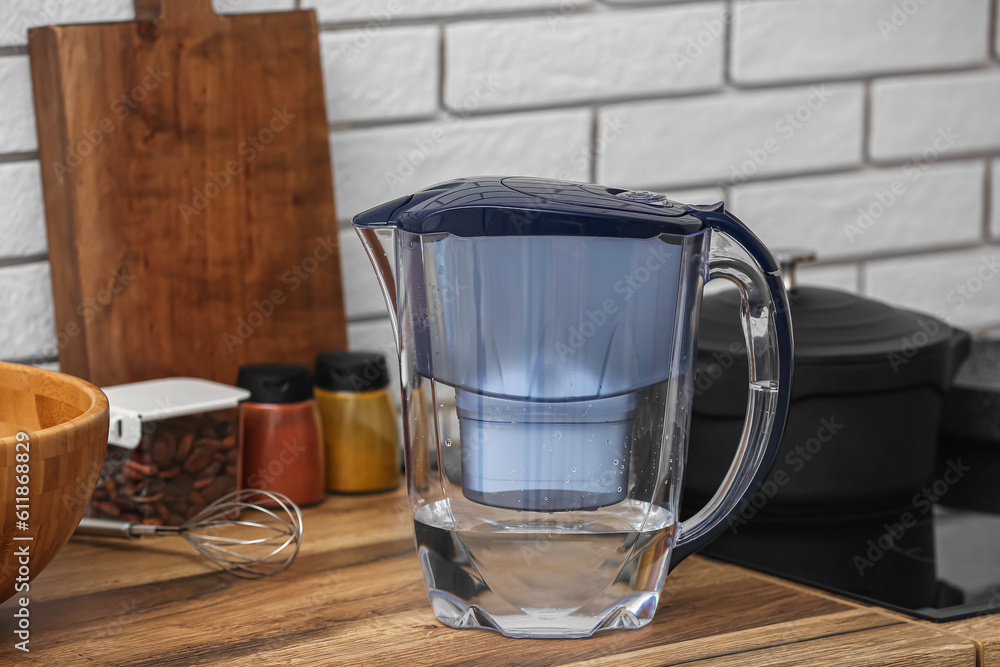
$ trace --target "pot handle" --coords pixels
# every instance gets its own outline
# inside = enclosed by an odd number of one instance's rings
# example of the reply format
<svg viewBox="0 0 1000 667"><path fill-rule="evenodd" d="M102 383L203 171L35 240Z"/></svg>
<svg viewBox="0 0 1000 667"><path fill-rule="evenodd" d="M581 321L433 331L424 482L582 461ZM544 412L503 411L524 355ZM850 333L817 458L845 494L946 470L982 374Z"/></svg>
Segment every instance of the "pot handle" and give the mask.
<svg viewBox="0 0 1000 667"><path fill-rule="evenodd" d="M735 283L741 294L741 320L747 344L750 380L748 409L736 456L722 484L708 504L683 525L671 557L671 569L688 556L708 544L736 519L762 484L774 460L786 421L790 398L793 354L793 340L786 295L778 265L768 250L747 227L720 204L712 206L687 208L688 213L706 223L713 230L708 267L710 279L723 278Z"/></svg>

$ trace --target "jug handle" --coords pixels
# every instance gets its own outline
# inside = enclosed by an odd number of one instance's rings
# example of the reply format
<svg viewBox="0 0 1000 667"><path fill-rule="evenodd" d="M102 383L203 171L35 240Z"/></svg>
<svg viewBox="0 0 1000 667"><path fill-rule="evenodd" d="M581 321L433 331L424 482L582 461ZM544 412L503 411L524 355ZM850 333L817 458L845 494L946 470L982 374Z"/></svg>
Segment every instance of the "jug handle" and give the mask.
<svg viewBox="0 0 1000 667"><path fill-rule="evenodd" d="M759 239L720 203L712 206L686 207L689 214L700 219L712 229L712 238L708 265L710 279L723 278L735 283L741 294L741 320L748 352L750 395L747 413L737 453L722 484L708 504L686 522L682 527L671 557L671 569L688 556L706 545L728 527L735 532L741 522L739 516L763 482L774 460L787 417L790 399L793 358L793 341L787 298L777 262Z"/></svg>

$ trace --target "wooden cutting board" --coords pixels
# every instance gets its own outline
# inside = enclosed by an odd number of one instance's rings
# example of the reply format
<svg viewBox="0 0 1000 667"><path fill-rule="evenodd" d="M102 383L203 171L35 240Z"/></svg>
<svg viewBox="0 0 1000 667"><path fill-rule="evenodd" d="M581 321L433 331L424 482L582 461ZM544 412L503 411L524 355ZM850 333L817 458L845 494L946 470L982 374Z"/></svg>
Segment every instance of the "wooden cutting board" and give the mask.
<svg viewBox="0 0 1000 667"><path fill-rule="evenodd" d="M44 27L33 31L29 41L61 369L102 386L166 376L194 376L233 384L239 364L251 362L292 362L312 365L316 351L347 348L325 103L315 14L311 11L222 16L213 13L210 0L136 0L136 22Z"/></svg>

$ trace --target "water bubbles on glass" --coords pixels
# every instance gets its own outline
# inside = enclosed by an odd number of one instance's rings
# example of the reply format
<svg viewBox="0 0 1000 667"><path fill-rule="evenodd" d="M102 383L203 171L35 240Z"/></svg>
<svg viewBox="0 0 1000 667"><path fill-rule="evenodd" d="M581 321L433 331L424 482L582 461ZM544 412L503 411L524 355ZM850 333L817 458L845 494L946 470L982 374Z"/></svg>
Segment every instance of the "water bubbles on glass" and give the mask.
<svg viewBox="0 0 1000 667"><path fill-rule="evenodd" d="M619 486L618 488L617 486L617 491L620 492L624 491L623 490L621 486Z"/></svg>
<svg viewBox="0 0 1000 667"><path fill-rule="evenodd" d="M576 467L572 467L570 471L574 473L577 472L578 468Z"/></svg>
<svg viewBox="0 0 1000 667"><path fill-rule="evenodd" d="M446 447L451 447L452 445L453 444L451 439L449 438L450 439L446 439L445 444Z"/></svg>
<svg viewBox="0 0 1000 667"><path fill-rule="evenodd" d="M553 434L553 438L556 439L560 439L562 436L561 432L557 432Z"/></svg>
<svg viewBox="0 0 1000 667"><path fill-rule="evenodd" d="M613 461L613 465L619 465L619 461L620 460L616 459Z"/></svg>

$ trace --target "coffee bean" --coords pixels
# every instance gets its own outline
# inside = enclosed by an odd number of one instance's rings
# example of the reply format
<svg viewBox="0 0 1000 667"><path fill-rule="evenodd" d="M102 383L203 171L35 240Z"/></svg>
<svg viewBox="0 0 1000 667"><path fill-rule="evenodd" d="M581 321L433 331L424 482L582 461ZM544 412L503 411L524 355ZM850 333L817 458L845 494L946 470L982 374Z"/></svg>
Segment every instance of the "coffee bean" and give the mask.
<svg viewBox="0 0 1000 667"><path fill-rule="evenodd" d="M195 489L201 489L210 484L215 480L215 476L209 476L196 479L193 485Z"/></svg>
<svg viewBox="0 0 1000 667"><path fill-rule="evenodd" d="M183 465L184 470L190 473L193 473L204 470L211 462L213 458L213 451L206 447L201 447L193 450L185 461Z"/></svg>
<svg viewBox="0 0 1000 667"><path fill-rule="evenodd" d="M181 467L176 465L168 469L160 470L158 474L161 479L167 480L177 475L180 471Z"/></svg>
<svg viewBox="0 0 1000 667"><path fill-rule="evenodd" d="M176 452L176 447L173 442L165 438L159 438L153 442L152 451L152 458L154 463L161 469L171 467L172 462Z"/></svg>
<svg viewBox="0 0 1000 667"><path fill-rule="evenodd" d="M185 433L180 438L178 442L177 451L175 457L175 462L182 463L188 456L194 441L194 433Z"/></svg>
<svg viewBox="0 0 1000 667"><path fill-rule="evenodd" d="M147 477L157 475L158 471L156 464L152 463L141 463L134 460L125 461L125 468L128 470L133 470L138 472Z"/></svg>
<svg viewBox="0 0 1000 667"><path fill-rule="evenodd" d="M96 508L99 512L111 517L116 518L120 516L121 512L117 505L110 502L105 501L96 503Z"/></svg>
<svg viewBox="0 0 1000 667"><path fill-rule="evenodd" d="M213 482L201 489L202 496L210 503L215 501L227 493L235 490L236 486L235 479L227 475L219 475Z"/></svg>
<svg viewBox="0 0 1000 667"><path fill-rule="evenodd" d="M137 480L141 480L145 478L145 475L140 471L136 470L132 468L125 468L123 471L124 475L130 479Z"/></svg>
<svg viewBox="0 0 1000 667"><path fill-rule="evenodd" d="M212 461L194 475L201 478L215 475L222 470L224 466L223 462L213 459Z"/></svg>
<svg viewBox="0 0 1000 667"><path fill-rule="evenodd" d="M221 449L221 441L215 438L200 438L195 440L194 445L195 448L207 448L213 450Z"/></svg>

